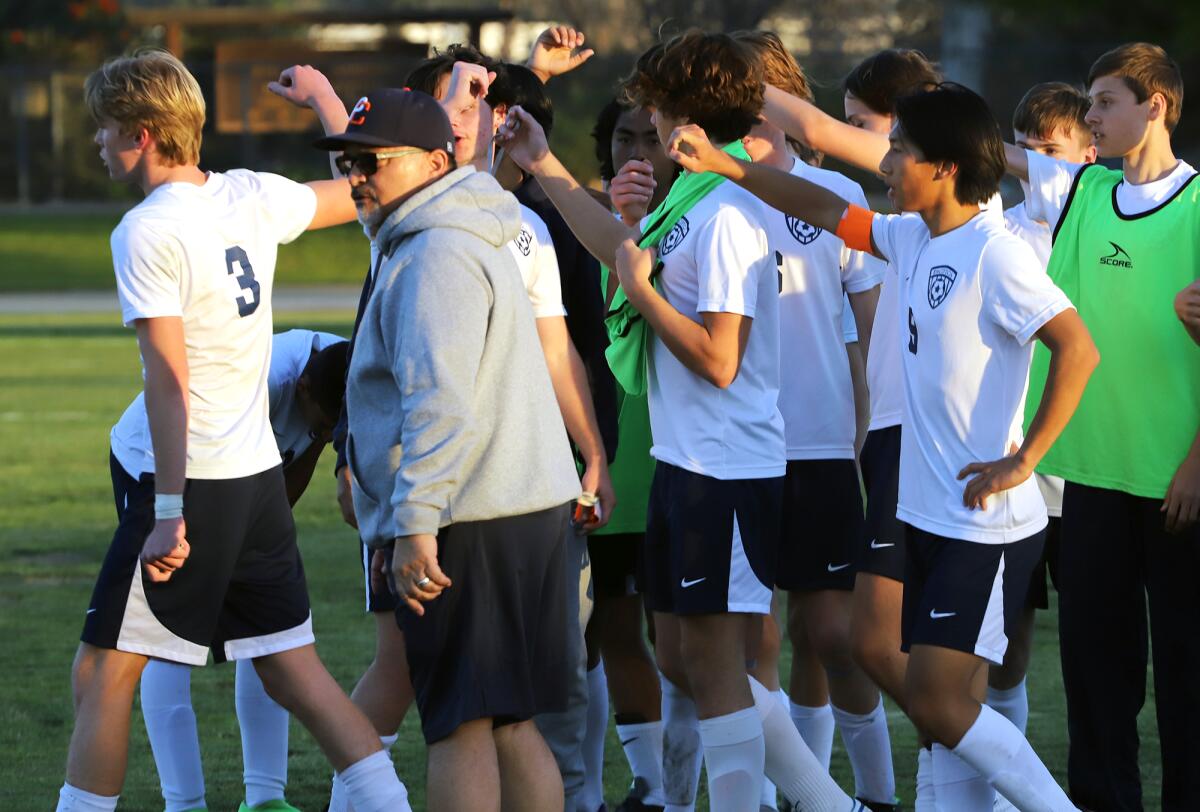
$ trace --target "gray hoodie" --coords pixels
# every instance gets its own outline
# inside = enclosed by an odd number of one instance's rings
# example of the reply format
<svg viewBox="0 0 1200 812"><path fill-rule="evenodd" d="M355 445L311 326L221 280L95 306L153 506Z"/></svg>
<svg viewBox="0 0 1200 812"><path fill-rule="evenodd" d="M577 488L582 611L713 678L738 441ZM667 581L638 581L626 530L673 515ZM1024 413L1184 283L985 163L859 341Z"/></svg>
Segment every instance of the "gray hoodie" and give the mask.
<svg viewBox="0 0 1200 812"><path fill-rule="evenodd" d="M389 546L396 537L437 531L448 524L526 514L565 504L580 495L580 485L521 277L506 245L520 231L518 202L490 176L465 167L448 174L405 201L381 226L374 240L383 256L354 344L346 397L349 428L348 460L355 482L353 493L360 534L369 547Z"/></svg>

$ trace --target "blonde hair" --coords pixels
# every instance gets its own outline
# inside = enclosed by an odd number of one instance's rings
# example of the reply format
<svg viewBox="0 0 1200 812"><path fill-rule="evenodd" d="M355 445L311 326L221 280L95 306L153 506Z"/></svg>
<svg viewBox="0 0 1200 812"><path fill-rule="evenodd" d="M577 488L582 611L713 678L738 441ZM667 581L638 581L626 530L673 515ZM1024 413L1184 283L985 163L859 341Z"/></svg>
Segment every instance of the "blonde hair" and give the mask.
<svg viewBox="0 0 1200 812"><path fill-rule="evenodd" d="M814 96L808 79L800 65L775 32L763 30L736 31L732 37L749 47L762 67L764 82L802 99L813 103ZM794 153L807 163L819 166L823 159L823 154L812 149L798 140L788 136L786 140Z"/></svg>
<svg viewBox="0 0 1200 812"><path fill-rule="evenodd" d="M154 137L158 153L166 165L198 165L205 113L205 102L197 81L178 59L167 51L148 49L108 61L87 78L84 91L86 107L97 123L107 120L114 121L125 135L133 135L143 127Z"/></svg>

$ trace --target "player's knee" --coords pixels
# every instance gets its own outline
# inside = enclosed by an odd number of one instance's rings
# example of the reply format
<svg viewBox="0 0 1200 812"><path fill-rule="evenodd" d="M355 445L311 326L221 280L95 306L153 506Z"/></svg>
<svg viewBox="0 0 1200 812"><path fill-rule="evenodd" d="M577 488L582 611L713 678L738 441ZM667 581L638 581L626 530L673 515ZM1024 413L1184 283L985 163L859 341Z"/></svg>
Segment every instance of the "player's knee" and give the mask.
<svg viewBox="0 0 1200 812"><path fill-rule="evenodd" d="M72 666L72 684L75 707L77 708L90 697L99 696L109 697L115 694L126 693L132 695L146 662L146 657L107 649L101 649L85 644L80 647Z"/></svg>

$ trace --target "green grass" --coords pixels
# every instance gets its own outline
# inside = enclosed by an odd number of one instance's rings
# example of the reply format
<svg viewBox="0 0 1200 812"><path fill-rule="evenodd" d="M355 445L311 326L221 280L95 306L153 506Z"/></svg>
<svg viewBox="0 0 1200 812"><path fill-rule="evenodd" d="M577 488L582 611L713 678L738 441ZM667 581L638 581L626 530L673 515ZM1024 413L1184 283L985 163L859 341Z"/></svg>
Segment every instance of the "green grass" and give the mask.
<svg viewBox="0 0 1200 812"><path fill-rule="evenodd" d="M23 291L112 290L115 286L109 243L110 233L120 219L120 213L99 214L5 213L0 219L0 293ZM360 225L351 224L304 235L296 242L280 248L277 270L278 278L294 285L360 284L370 256Z"/></svg>
<svg viewBox="0 0 1200 812"><path fill-rule="evenodd" d="M60 785L72 718L69 672L91 586L115 525L107 463L108 429L141 386L137 352L131 332L115 325L111 314L79 316L17 316L0 318L0 417L4 495L0 502L0 638L5 648L0 679L0 810L48 809ZM370 660L373 647L372 624L362 613L356 537L339 519L325 461L297 510L297 523L308 575L320 653L336 678L349 690ZM232 667L203 668L193 679L194 700L200 722L210 809L235 809L241 797L240 741L233 709ZM1065 714L1056 647L1055 612L1040 613L1030 677L1031 711L1029 731L1032 744L1062 782L1066 756ZM288 796L302 810L324 809L330 772L311 737L293 723ZM157 779L141 719L136 708L122 809L161 810ZM414 713L409 716L393 755L418 809L424 808L424 753ZM916 742L910 724L890 706L894 756L900 795L911 809ZM1142 719L1142 765L1148 810L1159 807L1159 774L1152 692ZM614 733L610 728L606 765L606 793L611 809L622 797L630 775ZM294 314L276 324L278 329L302 326L348 332L351 313ZM844 788L854 785L839 741L834 749L834 775Z"/></svg>

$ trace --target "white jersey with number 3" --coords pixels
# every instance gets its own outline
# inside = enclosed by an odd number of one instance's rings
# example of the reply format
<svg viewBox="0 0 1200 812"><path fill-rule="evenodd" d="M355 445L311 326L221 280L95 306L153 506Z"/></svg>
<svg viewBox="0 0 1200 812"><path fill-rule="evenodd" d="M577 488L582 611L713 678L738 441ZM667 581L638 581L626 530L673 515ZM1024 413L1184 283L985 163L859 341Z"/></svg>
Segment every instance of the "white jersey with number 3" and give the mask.
<svg viewBox="0 0 1200 812"><path fill-rule="evenodd" d="M268 373L272 341L271 297L278 245L293 240L309 226L316 211L316 195L310 188L276 175L237 170L208 174L206 184L170 183L159 187L126 215L112 234L111 245L123 321L127 326L142 318L182 317L188 368L189 408L186 476L195 479L228 479L254 475L281 462L269 420ZM152 449L142 398L136 400L112 431L113 451L131 475L154 470L153 452L145 454L138 471L125 464L137 448Z"/></svg>

